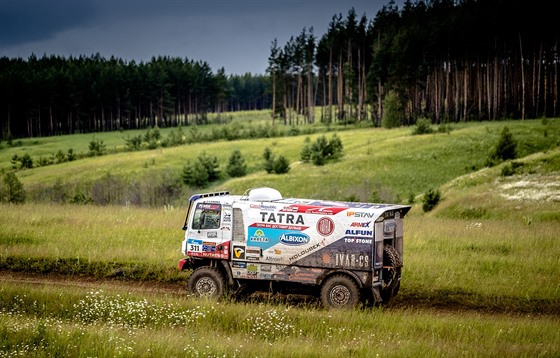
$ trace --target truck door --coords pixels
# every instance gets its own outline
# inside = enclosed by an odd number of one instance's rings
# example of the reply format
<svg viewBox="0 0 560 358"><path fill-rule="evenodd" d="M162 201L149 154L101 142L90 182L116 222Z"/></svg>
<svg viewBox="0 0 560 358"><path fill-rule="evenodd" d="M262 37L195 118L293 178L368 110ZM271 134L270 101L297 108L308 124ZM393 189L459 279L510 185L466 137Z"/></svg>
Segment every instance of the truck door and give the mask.
<svg viewBox="0 0 560 358"><path fill-rule="evenodd" d="M215 253L217 248L216 246L222 242L221 218L222 212L222 204L214 203L199 202L196 206L190 228L187 243L189 252L202 253Z"/></svg>

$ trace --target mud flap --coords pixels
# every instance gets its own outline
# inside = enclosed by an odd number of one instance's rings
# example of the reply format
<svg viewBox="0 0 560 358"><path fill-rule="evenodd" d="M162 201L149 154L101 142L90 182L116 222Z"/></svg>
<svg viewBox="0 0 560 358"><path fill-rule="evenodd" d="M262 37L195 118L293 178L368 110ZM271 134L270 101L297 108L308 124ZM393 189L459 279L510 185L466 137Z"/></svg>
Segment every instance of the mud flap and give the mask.
<svg viewBox="0 0 560 358"><path fill-rule="evenodd" d="M378 304L382 302L383 301L380 293L379 286L377 286L371 288L372 294L375 304Z"/></svg>
<svg viewBox="0 0 560 358"><path fill-rule="evenodd" d="M193 260L189 258L185 258L178 261L178 268L180 271L187 270L193 268L192 261Z"/></svg>

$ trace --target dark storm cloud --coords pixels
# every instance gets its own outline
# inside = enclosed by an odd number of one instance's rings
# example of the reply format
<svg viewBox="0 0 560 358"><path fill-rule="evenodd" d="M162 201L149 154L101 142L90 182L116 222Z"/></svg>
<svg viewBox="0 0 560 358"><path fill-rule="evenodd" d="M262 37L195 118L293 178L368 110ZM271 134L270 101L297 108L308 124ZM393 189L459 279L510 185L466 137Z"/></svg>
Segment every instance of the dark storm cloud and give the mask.
<svg viewBox="0 0 560 358"><path fill-rule="evenodd" d="M318 39L324 34L332 17L340 13L344 18L352 7L360 18L365 12L369 20L373 19L377 11L391 0L0 0L0 56L25 58L33 54L40 56L44 54L70 56L99 54L107 58L113 56L130 61L148 61L153 57L168 56L207 61L214 70L224 67L227 73L264 73L272 41L277 38L279 46L283 46L291 36L298 36L304 28L313 30Z"/></svg>
<svg viewBox="0 0 560 358"><path fill-rule="evenodd" d="M94 8L91 2L80 0L59 0L55 1L25 0L0 0L0 46L6 46L42 40L50 38L55 34L62 31L87 24L93 20L95 15Z"/></svg>

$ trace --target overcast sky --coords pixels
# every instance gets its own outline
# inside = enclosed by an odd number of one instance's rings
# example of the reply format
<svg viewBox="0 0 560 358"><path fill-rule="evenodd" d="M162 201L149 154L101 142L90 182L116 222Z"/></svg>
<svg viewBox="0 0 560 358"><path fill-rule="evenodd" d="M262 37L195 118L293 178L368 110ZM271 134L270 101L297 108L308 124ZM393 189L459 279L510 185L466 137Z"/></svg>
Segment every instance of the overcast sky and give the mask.
<svg viewBox="0 0 560 358"><path fill-rule="evenodd" d="M73 56L99 54L106 58L113 56L129 61L148 61L154 56L169 56L206 61L215 72L223 66L227 74L265 74L272 41L277 38L279 46L284 46L291 36L296 36L304 29L313 27L315 36L319 39L325 32L334 14L342 14L344 19L350 9L354 7L359 19L364 13L368 20L373 20L376 14L390 0L174 0L0 0L0 56L28 58L32 53L41 58L44 54L50 55Z"/></svg>

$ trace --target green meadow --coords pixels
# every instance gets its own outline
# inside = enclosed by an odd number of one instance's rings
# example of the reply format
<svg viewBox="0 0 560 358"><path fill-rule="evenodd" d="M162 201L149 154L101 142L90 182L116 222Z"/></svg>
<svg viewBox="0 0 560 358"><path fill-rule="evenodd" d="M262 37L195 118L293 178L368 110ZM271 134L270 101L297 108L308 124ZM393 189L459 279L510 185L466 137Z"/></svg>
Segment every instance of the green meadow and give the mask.
<svg viewBox="0 0 560 358"><path fill-rule="evenodd" d="M24 204L0 204L0 356L73 356L338 357L343 356L420 357L476 356L557 357L560 351L560 119L450 124L450 131L414 136L410 126L391 130L376 128L302 126L300 132L266 138L199 142L153 150L125 151L123 138L127 133L95 133L111 149L106 155L18 171L17 175L28 195ZM272 186L287 196L335 200L387 201L413 205L405 220L403 276L400 293L388 306L359 308L348 312L326 311L316 303L295 302L266 295L248 299L233 297L215 303L187 298L183 288L187 273L177 272L186 199L194 192L224 190L238 194L256 186ZM222 178L204 189L180 186L177 199L161 205L136 206L126 201L105 206L52 203L47 193L56 188L70 196L79 190L84 196L109 177L126 186L140 181L147 192L164 180L179 180L186 161L195 159L203 151L216 156L221 164ZM86 151L93 134L26 140L12 148L0 142L0 167L8 171L12 154L28 152L32 158L73 147L76 152ZM330 137L335 133L342 139L344 154L340 160L320 167L298 161L305 138ZM506 125L517 142L517 159L487 167L487 159ZM288 174L267 174L262 168L262 152L267 147L291 161ZM223 172L232 150L240 149L248 165L247 176L230 179ZM441 191L441 200L431 212L422 211L423 195L431 188ZM246 130L263 122L234 119L229 124ZM162 286L167 290L137 290L144 285ZM36 277L38 282L17 281L22 277ZM211 126L201 126L200 131L217 130ZM161 129L163 136L173 129Z"/></svg>

